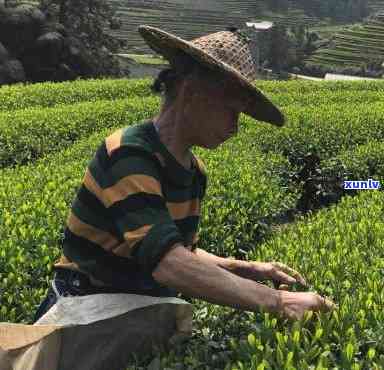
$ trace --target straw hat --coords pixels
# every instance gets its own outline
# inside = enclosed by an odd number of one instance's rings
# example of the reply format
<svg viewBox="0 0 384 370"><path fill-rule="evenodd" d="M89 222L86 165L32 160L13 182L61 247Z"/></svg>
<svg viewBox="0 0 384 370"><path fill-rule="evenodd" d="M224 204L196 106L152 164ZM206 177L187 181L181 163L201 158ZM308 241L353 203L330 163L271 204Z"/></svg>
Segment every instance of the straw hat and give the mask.
<svg viewBox="0 0 384 370"><path fill-rule="evenodd" d="M244 92L245 99L247 99L247 104L244 113L259 121L264 121L279 126L283 126L285 121L284 116L274 104L259 90L252 83L255 78L255 68L249 46L249 39L245 36L235 27L227 28L227 31L222 31L210 34L188 41L182 39L174 35L157 28L144 25L140 25L138 31L150 47L169 61L171 65L177 61L177 57L181 54L185 53L191 57L203 66L221 73L240 87Z"/></svg>

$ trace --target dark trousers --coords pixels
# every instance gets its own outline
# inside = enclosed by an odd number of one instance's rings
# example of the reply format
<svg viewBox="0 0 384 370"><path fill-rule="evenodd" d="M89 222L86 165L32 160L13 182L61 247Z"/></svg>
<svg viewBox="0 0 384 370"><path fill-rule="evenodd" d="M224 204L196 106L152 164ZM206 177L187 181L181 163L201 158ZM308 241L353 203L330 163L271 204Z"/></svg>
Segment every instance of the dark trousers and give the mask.
<svg viewBox="0 0 384 370"><path fill-rule="evenodd" d="M72 270L56 268L54 276L46 296L36 311L32 324L39 320L57 301L57 294L60 296L81 296L94 294L111 293L117 293L140 294L151 296L176 296L176 292L166 287L162 287L161 289L142 291L137 290L108 287L96 287L92 285L88 277L81 273ZM57 292L56 295L55 288Z"/></svg>

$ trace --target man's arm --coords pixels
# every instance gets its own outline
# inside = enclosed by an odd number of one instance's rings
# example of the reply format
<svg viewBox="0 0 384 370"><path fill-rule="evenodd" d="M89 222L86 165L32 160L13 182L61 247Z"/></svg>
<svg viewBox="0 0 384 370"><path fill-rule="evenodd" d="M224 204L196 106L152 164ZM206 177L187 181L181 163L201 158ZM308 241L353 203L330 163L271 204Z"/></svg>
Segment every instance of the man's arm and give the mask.
<svg viewBox="0 0 384 370"><path fill-rule="evenodd" d="M267 311L280 313L292 319L301 319L306 311L328 311L336 307L332 301L325 299L313 292L293 292L272 289L267 286L231 273L220 267L211 261L199 257L190 251L181 243L175 243L160 260L152 273L153 278L160 283L176 290L187 296L204 300L211 303L243 310L258 311L261 307Z"/></svg>
<svg viewBox="0 0 384 370"><path fill-rule="evenodd" d="M182 293L183 295L204 300L208 302L221 305L244 310L255 311L262 307L268 311L274 311L279 309L280 305L280 295L277 291L259 283L240 277L225 270L207 258L201 258L196 253L192 253L180 243L173 245L161 260L152 273L153 278L159 283L170 287Z"/></svg>
<svg viewBox="0 0 384 370"><path fill-rule="evenodd" d="M251 261L237 260L232 257L224 258L215 255L198 248L196 248L194 252L198 257L206 261L213 263L222 268L240 277L256 281L263 281L267 279L270 279L283 284L292 284L298 282L305 286L306 284L305 280L298 272L279 262L271 262L267 263L265 262Z"/></svg>

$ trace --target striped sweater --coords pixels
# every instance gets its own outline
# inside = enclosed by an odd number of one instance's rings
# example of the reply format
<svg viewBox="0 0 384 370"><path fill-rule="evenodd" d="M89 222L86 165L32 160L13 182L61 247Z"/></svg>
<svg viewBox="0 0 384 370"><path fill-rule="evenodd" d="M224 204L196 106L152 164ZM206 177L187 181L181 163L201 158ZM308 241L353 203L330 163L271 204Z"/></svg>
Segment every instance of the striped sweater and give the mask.
<svg viewBox="0 0 384 370"><path fill-rule="evenodd" d="M198 227L200 216L201 202L205 195L207 180L204 164L196 155L192 155L192 168L188 170L180 164L161 141L153 123L150 119L138 124L119 129L104 140L87 166L81 185L72 204L66 223L62 243L63 252L59 260L54 262L54 269L62 268L83 272L89 277L93 285L102 286L111 286L127 293L157 296L176 296L177 292L156 282L151 275L161 259L173 244L179 242L191 250L195 250L198 239Z"/></svg>

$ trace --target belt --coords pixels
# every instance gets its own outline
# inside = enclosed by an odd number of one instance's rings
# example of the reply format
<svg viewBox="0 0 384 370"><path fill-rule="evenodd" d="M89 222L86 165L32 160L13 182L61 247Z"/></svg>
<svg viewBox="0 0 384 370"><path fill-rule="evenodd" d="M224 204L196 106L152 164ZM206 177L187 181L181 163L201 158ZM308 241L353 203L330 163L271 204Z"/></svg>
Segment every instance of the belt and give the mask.
<svg viewBox="0 0 384 370"><path fill-rule="evenodd" d="M82 273L73 270L56 268L55 270L54 279L56 280L63 281L68 284L70 288L74 289L80 293L84 295L102 293L118 293L122 292L113 287L99 287L92 285L88 276Z"/></svg>
<svg viewBox="0 0 384 370"><path fill-rule="evenodd" d="M125 289L114 287L102 287L92 285L88 276L83 273L72 270L55 267L54 279L56 280L65 282L69 287L72 291L75 291L77 295L85 295L105 293L122 293L143 295L173 297L177 295L176 291L167 287L162 287L159 289L151 289L147 290L135 289Z"/></svg>

